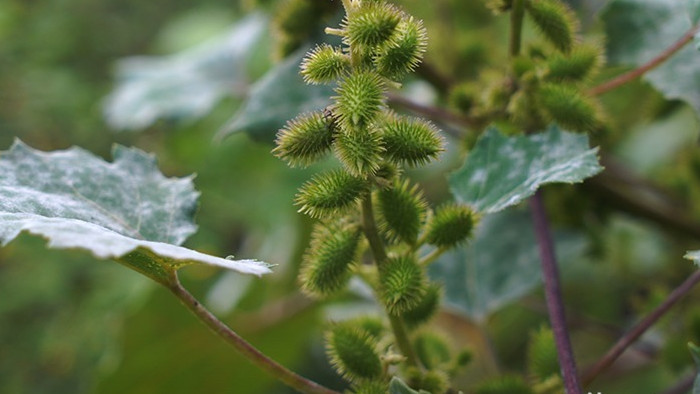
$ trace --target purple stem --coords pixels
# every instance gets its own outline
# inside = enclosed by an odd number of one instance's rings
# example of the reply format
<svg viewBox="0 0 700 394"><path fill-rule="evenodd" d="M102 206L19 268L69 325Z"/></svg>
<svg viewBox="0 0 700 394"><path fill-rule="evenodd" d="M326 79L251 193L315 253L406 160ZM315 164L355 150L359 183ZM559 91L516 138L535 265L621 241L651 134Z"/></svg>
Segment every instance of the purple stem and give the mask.
<svg viewBox="0 0 700 394"><path fill-rule="evenodd" d="M539 246L547 307L554 337L565 387L567 394L583 394L579 381L571 344L567 329L558 271L553 242L539 189L530 200L536 237Z"/></svg>

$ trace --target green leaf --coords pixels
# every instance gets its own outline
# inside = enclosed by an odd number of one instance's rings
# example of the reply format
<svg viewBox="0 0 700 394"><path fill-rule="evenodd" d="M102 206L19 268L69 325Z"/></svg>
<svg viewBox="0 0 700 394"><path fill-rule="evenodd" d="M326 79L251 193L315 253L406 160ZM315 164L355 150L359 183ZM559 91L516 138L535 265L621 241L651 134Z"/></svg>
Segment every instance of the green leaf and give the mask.
<svg viewBox="0 0 700 394"><path fill-rule="evenodd" d="M412 389L407 385L400 379L394 375L390 382L389 390L389 394L430 394L423 390L417 391Z"/></svg>
<svg viewBox="0 0 700 394"><path fill-rule="evenodd" d="M246 68L250 53L260 41L267 28L267 18L259 14L251 14L233 27L230 31L219 37L186 51L172 55L159 57L130 57L120 60L117 65L117 85L106 99L104 106L104 115L109 125L116 130L137 130L146 128L160 119L183 120L197 119L209 113L220 100L237 92L243 92L247 84Z"/></svg>
<svg viewBox="0 0 700 394"><path fill-rule="evenodd" d="M572 183L579 182L600 172L603 168L598 165L597 148L589 149L587 136L563 131L556 126L551 126L546 132L527 136L508 137L502 134L494 127L490 127L477 143L466 159L464 166L448 177L451 190L458 200L469 205L481 212L490 213L499 211L509 206L516 204L535 193L540 185L556 182Z"/></svg>
<svg viewBox="0 0 700 394"><path fill-rule="evenodd" d="M331 103L330 97L334 95L333 86L323 85L306 85L300 73L300 65L308 49L305 47L297 51L282 63L268 72L264 77L253 85L248 98L241 108L228 122L218 134L219 138L223 138L231 134L244 131L257 141L273 142L278 129L283 127L288 120L296 117L299 113L321 110Z"/></svg>
<svg viewBox="0 0 700 394"><path fill-rule="evenodd" d="M465 314L476 321L482 321L493 312L524 295L540 284L541 280L539 250L534 236L529 212L511 210L486 216L476 231L474 239L465 246L461 246L443 255L430 268L430 277L434 280L443 283L445 292L444 301L447 305ZM564 263L568 260L581 254L586 246L584 239L574 234L559 231L555 233L556 250L560 261Z"/></svg>
<svg viewBox="0 0 700 394"><path fill-rule="evenodd" d="M613 0L607 7L603 14L606 30L609 64L626 64L638 66L651 60L682 37L690 28L688 1L668 0ZM696 112L700 112L700 53L689 44L658 67L643 76L648 81L668 99L680 99L691 105ZM692 7L697 12L697 6Z"/></svg>
<svg viewBox="0 0 700 394"><path fill-rule="evenodd" d="M181 267L190 264L205 264L225 267L240 272L260 275L270 271L265 264L250 260L235 261L207 255L178 246L197 229L192 220L198 196L192 185L192 178L168 179L159 172L153 157L137 149L116 146L114 150L114 163L108 163L79 148L47 153L34 150L17 140L10 150L0 154L0 245L5 245L24 231L47 238L49 247L63 249L83 249L102 259L114 259L164 284L170 282L170 274Z"/></svg>

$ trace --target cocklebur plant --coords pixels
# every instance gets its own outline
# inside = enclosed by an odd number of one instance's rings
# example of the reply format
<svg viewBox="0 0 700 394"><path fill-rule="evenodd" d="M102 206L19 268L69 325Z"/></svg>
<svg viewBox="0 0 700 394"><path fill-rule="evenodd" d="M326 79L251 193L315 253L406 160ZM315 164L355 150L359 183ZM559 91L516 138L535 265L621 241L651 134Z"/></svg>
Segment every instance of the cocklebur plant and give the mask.
<svg viewBox="0 0 700 394"><path fill-rule="evenodd" d="M385 106L387 90L400 85L400 80L416 69L426 49L427 35L421 22L388 2L349 0L343 2L346 14L339 28L327 28L325 32L342 37L341 46L322 44L309 51L301 64L300 73L308 84L337 84L331 106L315 112L300 114L279 131L273 153L294 167L305 167L332 153L340 164L340 168L317 175L301 187L295 201L301 212L318 220L300 272L299 281L303 290L312 297L325 298L342 291L352 275L356 275L369 285L386 313L386 322L367 330L366 320L332 323L326 335L327 350L332 365L352 386L356 393L386 392L392 375L402 375L414 388L436 393L446 392L450 377L466 360L465 355L451 354L446 342L430 331L417 332L434 314L440 303L440 287L427 279L426 267L441 253L456 245L468 241L479 218L467 205L448 204L431 210L418 186L403 174L403 169L422 166L436 159L444 149L444 141L437 127L424 119L394 113Z"/></svg>

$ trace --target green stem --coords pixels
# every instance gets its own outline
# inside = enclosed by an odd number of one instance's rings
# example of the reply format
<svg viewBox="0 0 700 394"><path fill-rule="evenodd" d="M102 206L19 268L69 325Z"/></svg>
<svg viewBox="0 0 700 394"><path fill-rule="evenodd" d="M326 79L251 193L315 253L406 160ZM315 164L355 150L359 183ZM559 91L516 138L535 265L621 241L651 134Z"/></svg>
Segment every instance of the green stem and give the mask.
<svg viewBox="0 0 700 394"><path fill-rule="evenodd" d="M366 197L362 201L362 209L363 231L370 245L380 276L382 275L382 266L387 262L387 254L378 232L376 223L374 218L371 193L367 193ZM419 366L417 358L409 340L404 323L400 317L387 312L389 317L390 323L398 348L406 359L409 365L417 367Z"/></svg>
<svg viewBox="0 0 700 394"><path fill-rule="evenodd" d="M525 0L513 0L511 15L509 54L513 57L519 56L521 48L522 34L522 28L524 16Z"/></svg>
<svg viewBox="0 0 700 394"><path fill-rule="evenodd" d="M324 387L295 373L268 357L241 337L217 318L210 312L180 284L177 276L174 272L170 281L166 286L182 303L188 309L201 321L213 331L231 345L257 367L267 372L285 384L301 393L310 394L341 394L338 392Z"/></svg>
<svg viewBox="0 0 700 394"><path fill-rule="evenodd" d="M419 264L422 266L426 266L431 264L432 263L445 252L449 249L445 247L440 247L435 249L428 254L422 258L420 259Z"/></svg>

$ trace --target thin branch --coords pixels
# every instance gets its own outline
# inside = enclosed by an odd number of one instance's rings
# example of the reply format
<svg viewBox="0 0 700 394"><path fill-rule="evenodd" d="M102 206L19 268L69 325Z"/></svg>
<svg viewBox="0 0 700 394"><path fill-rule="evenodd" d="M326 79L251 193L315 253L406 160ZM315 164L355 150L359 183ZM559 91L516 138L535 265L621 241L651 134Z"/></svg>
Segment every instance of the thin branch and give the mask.
<svg viewBox="0 0 700 394"><path fill-rule="evenodd" d="M623 336L618 341L602 358L586 371L582 378L582 380L585 386L589 385L598 375L608 367L633 343L665 314L671 307L691 290L700 280L700 270L696 271L679 286L653 311Z"/></svg>
<svg viewBox="0 0 700 394"><path fill-rule="evenodd" d="M641 76L647 72L655 68L667 60L691 41L700 30L700 25L695 25L690 29L678 40L660 54L646 63L637 68L619 76L609 81L603 83L589 90L589 94L594 96L605 93L631 81Z"/></svg>
<svg viewBox="0 0 700 394"><path fill-rule="evenodd" d="M303 377L295 373L268 357L241 337L217 318L210 312L181 285L175 274L167 287L183 304L188 309L201 321L222 338L235 348L252 363L259 368L267 372L277 379L292 388L302 393L309 394L340 394L339 392L329 389Z"/></svg>
<svg viewBox="0 0 700 394"><path fill-rule="evenodd" d="M374 218L371 193L368 193L362 201L362 227L371 249L374 256L375 261L381 276L382 266L387 262L387 256L385 248L377 229L377 226ZM409 365L419 367L418 359L409 340L405 325L401 317L387 313L397 346L403 355Z"/></svg>
<svg viewBox="0 0 700 394"><path fill-rule="evenodd" d="M545 292L549 316L556 345L560 366L567 394L582 394L581 387L579 383L574 356L566 325L565 315L560 286L560 281L552 237L550 233L541 193L539 189L530 200L537 241L539 245Z"/></svg>

